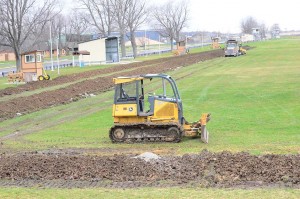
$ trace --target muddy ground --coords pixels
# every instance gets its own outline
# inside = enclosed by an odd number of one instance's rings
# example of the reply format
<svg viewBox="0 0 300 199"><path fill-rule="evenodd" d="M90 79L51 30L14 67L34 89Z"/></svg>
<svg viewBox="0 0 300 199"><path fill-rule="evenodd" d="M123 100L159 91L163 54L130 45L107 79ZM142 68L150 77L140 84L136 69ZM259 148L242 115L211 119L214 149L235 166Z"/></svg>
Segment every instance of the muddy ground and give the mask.
<svg viewBox="0 0 300 199"><path fill-rule="evenodd" d="M60 153L42 153L4 154L0 155L0 186L31 186L54 187L70 188L75 187L117 187L162 186L179 186L215 187L219 188L228 187L246 188L257 187L285 187L300 188L300 155L269 155L255 156L243 152L234 154L229 152L213 153L207 151L203 151L198 154L178 156L168 156L146 161L142 159L134 158L134 155L97 156L89 155L76 155Z"/></svg>
<svg viewBox="0 0 300 199"><path fill-rule="evenodd" d="M171 61L177 61L181 66L183 60L187 58L192 58L192 59L196 58L196 60L193 60L192 63L196 63L193 61L203 61L211 58L212 54L216 56L222 56L224 52L221 50L217 50L212 53L210 52L203 52L195 54L183 55L185 56L171 57L158 59L141 62L137 62L129 64L124 64L102 69L98 69L89 71L62 76L56 78L51 81L44 81L30 82L26 84L15 87L11 87L0 90L0 97L8 95L12 95L21 93L25 91L30 91L42 88L59 85L76 81L81 79L88 78L105 74L113 73L119 71L147 66L155 65L156 64L167 63Z"/></svg>
<svg viewBox="0 0 300 199"><path fill-rule="evenodd" d="M144 62L127 65L122 65L109 68L92 71L61 77L51 81L40 82L36 82L26 85L28 84L19 87L6 89L2 90L0 95L11 95L30 90L34 90L43 87L56 85L74 81L74 79L83 79L96 75L115 72L115 74L103 77L99 77L94 79L88 79L84 81L72 84L63 88L50 91L46 91L28 96L24 97L17 97L11 100L1 101L0 104L0 121L14 117L43 109L62 104L66 104L77 100L83 98L87 97L88 94L95 94L106 91L113 87L112 77L122 76L141 75L141 68L143 74L152 73L162 73L182 67L192 65L192 64L222 56L223 56L223 50L213 50L215 51L204 52L196 54L191 54L187 55ZM130 71L121 71L129 68L133 70Z"/></svg>

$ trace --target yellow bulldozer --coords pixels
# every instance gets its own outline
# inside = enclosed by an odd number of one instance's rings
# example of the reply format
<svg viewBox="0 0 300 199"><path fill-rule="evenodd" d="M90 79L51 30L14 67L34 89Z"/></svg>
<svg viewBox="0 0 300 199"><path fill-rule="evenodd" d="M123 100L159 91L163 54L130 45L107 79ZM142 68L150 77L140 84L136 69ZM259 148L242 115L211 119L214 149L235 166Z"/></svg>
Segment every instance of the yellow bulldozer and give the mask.
<svg viewBox="0 0 300 199"><path fill-rule="evenodd" d="M114 78L115 90L113 109L112 116L113 114L114 124L110 129L109 136L112 142L168 142L180 142L183 136L192 137L201 136L201 140L205 143L208 143L209 133L206 128L206 124L210 119L210 114L205 113L201 115L200 121L190 123L186 121L183 115L183 105L175 81L169 75L163 74L148 74L144 75ZM155 91L160 94L152 92Z"/></svg>

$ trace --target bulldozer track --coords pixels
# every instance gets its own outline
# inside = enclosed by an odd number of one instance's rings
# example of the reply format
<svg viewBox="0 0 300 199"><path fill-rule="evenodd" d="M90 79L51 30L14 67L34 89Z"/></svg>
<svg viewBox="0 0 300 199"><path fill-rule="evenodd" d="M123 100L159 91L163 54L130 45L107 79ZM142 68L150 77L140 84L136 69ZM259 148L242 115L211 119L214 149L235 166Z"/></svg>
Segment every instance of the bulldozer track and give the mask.
<svg viewBox="0 0 300 199"><path fill-rule="evenodd" d="M137 143L158 142L174 142L176 143L181 141L182 134L183 130L175 123L136 123L132 124L117 124L112 127L111 128L109 132L109 136L113 143ZM123 135L121 136L116 136L115 133L117 131L123 131Z"/></svg>

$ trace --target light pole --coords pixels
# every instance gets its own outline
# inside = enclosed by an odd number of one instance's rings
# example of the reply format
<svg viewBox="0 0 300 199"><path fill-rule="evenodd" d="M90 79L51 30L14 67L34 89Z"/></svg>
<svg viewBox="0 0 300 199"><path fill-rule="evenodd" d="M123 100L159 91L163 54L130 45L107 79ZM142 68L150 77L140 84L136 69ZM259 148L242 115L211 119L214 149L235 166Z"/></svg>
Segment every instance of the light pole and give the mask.
<svg viewBox="0 0 300 199"><path fill-rule="evenodd" d="M50 21L50 52L51 66L51 71L54 71L53 61L52 50L53 50L52 43L52 31L51 26L52 28L52 24Z"/></svg>
<svg viewBox="0 0 300 199"><path fill-rule="evenodd" d="M204 35L203 31L201 35L202 36L202 40L201 38L202 44L202 49L203 47L203 33Z"/></svg>
<svg viewBox="0 0 300 199"><path fill-rule="evenodd" d="M58 76L60 73L60 69L59 56L59 35L57 38L57 58L58 72Z"/></svg>
<svg viewBox="0 0 300 199"><path fill-rule="evenodd" d="M147 38L146 28L144 31L144 50L146 50L146 36Z"/></svg>
<svg viewBox="0 0 300 199"><path fill-rule="evenodd" d="M186 49L188 46L187 44L188 40L188 35L185 35L185 43Z"/></svg>

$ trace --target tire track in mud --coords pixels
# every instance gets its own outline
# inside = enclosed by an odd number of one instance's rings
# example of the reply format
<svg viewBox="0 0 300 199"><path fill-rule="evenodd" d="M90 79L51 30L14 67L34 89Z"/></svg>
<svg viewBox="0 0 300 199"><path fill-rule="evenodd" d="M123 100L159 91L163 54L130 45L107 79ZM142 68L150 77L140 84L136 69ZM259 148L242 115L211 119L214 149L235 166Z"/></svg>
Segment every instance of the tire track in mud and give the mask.
<svg viewBox="0 0 300 199"><path fill-rule="evenodd" d="M86 93L91 94L96 94L107 91L114 86L112 80L112 78L119 76L128 76L152 73L162 73L182 67L191 65L198 62L207 60L222 56L223 56L223 50L214 50L216 51L203 52L203 53L188 55L172 58L173 59L168 58L168 62L160 63L147 67L143 67L143 71L138 67L135 69L130 71L117 73L113 75L106 76L84 81L69 85L69 86L55 90L43 92L29 96L23 97L19 97L12 100L4 101L0 102L0 122L6 119L15 117L18 113L25 114L58 105L70 103L78 100L85 97ZM115 68L116 72L119 70Z"/></svg>

